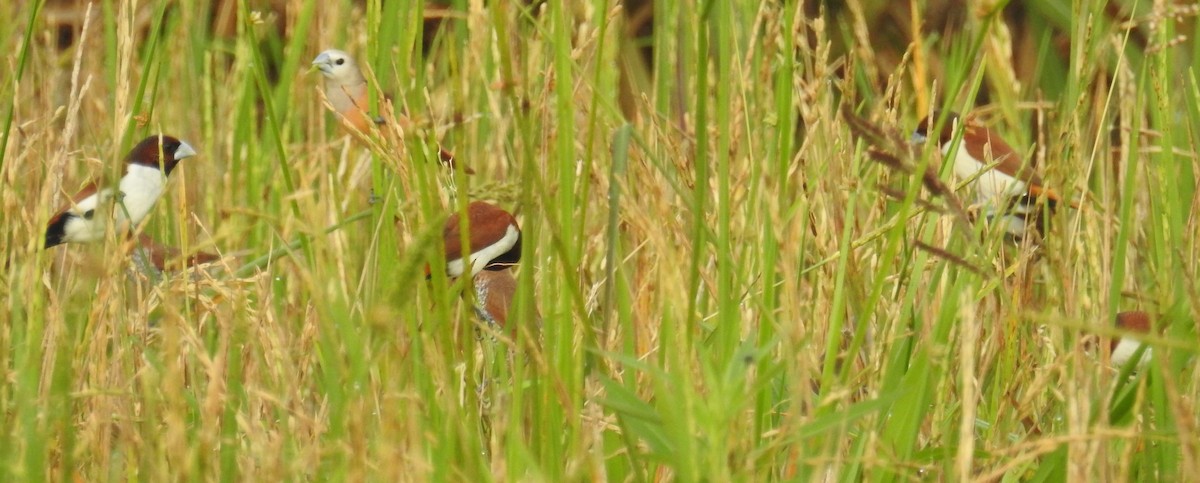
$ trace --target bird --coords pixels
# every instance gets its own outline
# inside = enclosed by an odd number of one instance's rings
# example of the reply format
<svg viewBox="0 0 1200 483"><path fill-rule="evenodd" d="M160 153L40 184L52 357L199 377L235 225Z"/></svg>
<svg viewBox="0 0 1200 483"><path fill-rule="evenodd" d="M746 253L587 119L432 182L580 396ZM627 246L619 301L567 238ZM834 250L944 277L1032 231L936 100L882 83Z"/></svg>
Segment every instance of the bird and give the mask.
<svg viewBox="0 0 1200 483"><path fill-rule="evenodd" d="M149 213L163 193L170 174L181 160L198 154L192 146L174 137L165 135L153 135L142 140L133 148L125 159L126 166L117 188L100 188L94 183L88 185L73 197L69 205L58 212L49 221L45 234L44 249L66 243L88 243L103 239L110 218L115 218L119 230L129 230L141 222ZM97 210L113 210L113 215L98 214Z"/></svg>
<svg viewBox="0 0 1200 483"><path fill-rule="evenodd" d="M366 79L354 58L342 50L328 49L320 53L312 62L312 66L319 70L325 79L324 84L324 94L339 118L359 133L366 135L371 132L371 127L385 125L388 120L382 116L373 114L369 111L368 84ZM455 156L439 146L438 151L439 160L448 167L455 168ZM475 174L472 169L464 165L462 170L466 174ZM400 125L405 127L409 124L406 119L400 118Z"/></svg>
<svg viewBox="0 0 1200 483"><path fill-rule="evenodd" d="M936 137L939 150L943 155L948 155L953 143L953 137L960 124L963 130L961 142L953 161L953 173L961 180L973 180L970 184L975 196L974 202L982 208L987 219L1003 218L1005 232L1018 238L1025 234L1027 226L1032 222L1035 226L1039 224L1042 212L1038 203L1044 199L1048 210L1053 211L1062 199L1057 193L1047 187L1031 166L1026 165L1018 153L994 131L954 112L948 112ZM930 133L940 115L936 112L921 120L912 136L913 144L922 144L930 138ZM1070 203L1074 207L1078 208L1078 204Z"/></svg>
<svg viewBox="0 0 1200 483"><path fill-rule="evenodd" d="M486 202L474 201L467 206L466 228L469 232L470 254L468 261L463 261L462 237L463 223L459 212L452 213L443 227L443 239L447 262L446 274L453 278L464 276L469 268L474 289L474 309L478 317L486 323L506 328L509 318L509 311L517 290L517 282L512 269L521 259L521 231L514 216L503 209ZM536 323L540 326L540 317L534 309ZM426 278L431 277L430 268L426 266Z"/></svg>
<svg viewBox="0 0 1200 483"><path fill-rule="evenodd" d="M499 271L515 265L521 260L521 231L514 216L503 209L484 201L473 201L467 206L465 227L469 235L469 259L465 261L461 234L464 227L460 214L456 210L447 220L443 229L443 239L447 263L446 274L450 277L456 278L462 276L469 271L472 277L484 270ZM427 267L427 278L431 270Z"/></svg>
<svg viewBox="0 0 1200 483"><path fill-rule="evenodd" d="M1128 363L1142 343L1131 336L1121 336L1110 341L1111 361L1114 366L1121 367ZM1148 313L1141 311L1125 311L1117 314L1115 323L1118 328L1140 334L1146 334L1150 332L1150 317ZM1148 363L1152 356L1152 347L1146 347L1136 364L1138 368L1142 368Z"/></svg>
<svg viewBox="0 0 1200 483"><path fill-rule="evenodd" d="M334 48L322 52L312 61L312 65L321 71L325 79L324 95L340 118L361 133L369 133L371 125L382 125L387 121L382 117L369 114L369 110L367 81L355 60L346 52Z"/></svg>

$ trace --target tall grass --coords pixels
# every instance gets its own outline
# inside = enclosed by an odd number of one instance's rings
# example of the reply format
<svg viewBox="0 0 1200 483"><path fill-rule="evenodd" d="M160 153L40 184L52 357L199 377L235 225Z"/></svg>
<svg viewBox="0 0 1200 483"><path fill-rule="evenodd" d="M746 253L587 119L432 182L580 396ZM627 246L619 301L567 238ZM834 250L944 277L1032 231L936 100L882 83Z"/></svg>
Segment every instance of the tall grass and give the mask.
<svg viewBox="0 0 1200 483"><path fill-rule="evenodd" d="M53 43L57 3L19 2L0 7L17 26L4 28L3 139L0 155L0 247L8 257L0 279L0 469L8 479L611 480L1177 480L1198 473L1196 319L1199 313L1196 145L1200 114L1193 9L1076 1L1071 9L976 2L959 16L949 1L896 5L588 0L584 2L367 2L298 0L271 11L264 2L235 2L235 23L213 25L215 2L100 3L87 33L63 51ZM1036 163L1050 185L1083 207L1058 211L1046 236L1016 244L956 214L957 194L931 192L919 176L874 161L888 149L916 172L933 169L955 187L935 150L911 152L904 139L930 107L979 113ZM114 179L131 141L161 131L186 139L202 153L183 162L144 231L168 245L225 254L223 262L157 279L130 265L124 241L38 250L46 221L87 178ZM525 246L510 327L487 327L474 316L467 281L424 276L424 265L444 263L440 232L446 215L477 199L493 201L519 216ZM320 102L320 78L305 63L327 47L351 51L370 69L372 107L391 105L411 122L385 124L364 143L347 136ZM1114 313L1137 308L1155 313L1154 362L1143 371L1115 370L1090 346L1111 335ZM448 173L435 162L441 145L478 174ZM862 136L847 116L865 119L884 139Z"/></svg>

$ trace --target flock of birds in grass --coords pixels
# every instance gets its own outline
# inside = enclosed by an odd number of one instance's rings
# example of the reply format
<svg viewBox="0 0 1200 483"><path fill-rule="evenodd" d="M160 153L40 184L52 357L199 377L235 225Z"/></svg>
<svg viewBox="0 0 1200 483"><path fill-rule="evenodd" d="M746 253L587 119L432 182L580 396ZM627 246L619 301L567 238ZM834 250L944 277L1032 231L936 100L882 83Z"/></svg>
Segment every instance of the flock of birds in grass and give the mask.
<svg viewBox="0 0 1200 483"><path fill-rule="evenodd" d="M911 139L915 144L933 140L944 157L953 153L953 175L968 182L980 218L1010 239L1020 239L1044 226L1045 216L1066 201L1046 186L1035 172L997 133L967 117L937 112L921 120ZM111 223L121 233L131 233L148 215L164 191L168 177L181 160L197 155L195 148L169 135L153 135L138 143L127 156L125 170L118 186L99 189L92 183L72 199L69 205L50 219L45 234L45 249L64 243L87 243L102 240ZM443 230L447 277L455 278L470 275L474 280L476 313L487 323L505 326L516 285L512 269L521 259L521 231L513 214L483 200L470 202L464 219L456 212L449 215ZM324 75L324 96L340 122L351 134L368 135L374 126L388 123L387 119L368 111L368 82L352 57L345 52L331 49L320 53L311 64ZM1150 331L1150 316L1143 311L1118 313L1115 324L1132 335ZM1111 361L1120 367L1136 354L1141 344L1131 336L1111 339ZM142 234L138 245L149 248L154 265L161 271L172 252ZM201 253L185 261L189 265L210 262L218 257ZM1144 366L1152 353L1147 347L1137 363ZM442 151L442 160L452 168L453 157ZM464 247L462 229L468 231ZM1077 209L1079 204L1066 202Z"/></svg>
<svg viewBox="0 0 1200 483"><path fill-rule="evenodd" d="M199 154L190 144L170 135L158 134L143 139L126 155L124 172L116 188L89 184L71 199L68 205L51 218L45 231L44 248L66 243L89 243L103 240L110 224L120 233L131 233L146 218L164 191L170 174L182 160ZM507 323L508 312L517 287L512 269L521 259L521 231L515 217L504 209L483 201L471 201L467 207L465 220L456 211L448 217L443 232L447 277L455 278L470 274L475 290L475 311L484 321L504 327ZM340 50L326 50L311 62L325 77L325 97L344 126L361 135L369 134L372 125L386 123L385 119L368 113L368 84L352 57ZM147 235L141 233L136 240L139 250L143 249L156 270L162 271L178 251L157 243ZM219 257L199 252L184 261L188 266L216 261ZM453 158L443 151L443 161L452 166ZM467 244L463 246L465 229ZM426 267L427 278L432 270Z"/></svg>

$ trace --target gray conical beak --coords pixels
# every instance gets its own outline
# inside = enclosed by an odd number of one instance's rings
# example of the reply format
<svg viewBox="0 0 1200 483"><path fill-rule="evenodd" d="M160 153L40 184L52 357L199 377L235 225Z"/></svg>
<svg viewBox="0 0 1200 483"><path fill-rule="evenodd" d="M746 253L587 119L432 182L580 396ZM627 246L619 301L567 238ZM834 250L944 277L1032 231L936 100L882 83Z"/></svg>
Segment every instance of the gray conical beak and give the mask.
<svg viewBox="0 0 1200 483"><path fill-rule="evenodd" d="M185 142L181 141L179 147L175 151L173 155L175 160L181 160L185 158L197 155L197 152L190 145Z"/></svg>
<svg viewBox="0 0 1200 483"><path fill-rule="evenodd" d="M327 52L321 52L312 62L313 67L320 70L325 73L332 73L332 60L330 56Z"/></svg>

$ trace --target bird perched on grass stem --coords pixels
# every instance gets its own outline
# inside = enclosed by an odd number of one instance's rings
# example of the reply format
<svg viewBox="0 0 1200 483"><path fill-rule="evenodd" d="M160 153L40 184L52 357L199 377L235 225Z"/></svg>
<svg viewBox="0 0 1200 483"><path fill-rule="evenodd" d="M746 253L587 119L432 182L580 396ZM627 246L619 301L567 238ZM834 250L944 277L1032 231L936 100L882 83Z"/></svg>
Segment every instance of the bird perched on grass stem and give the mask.
<svg viewBox="0 0 1200 483"><path fill-rule="evenodd" d="M1042 205L1044 200L1046 212L1052 212L1063 200L1058 194L1048 188L1032 167L1025 163L1017 152L994 131L969 119L952 112L946 113L944 117L936 113L921 120L912 137L912 141L919 144L931 139L936 140L939 151L944 155L949 156L956 130L962 129L961 141L953 160L953 173L962 181L969 181L969 189L973 191L975 204L982 208L984 216L991 221L998 222L1008 235L1019 238L1026 234L1027 227L1041 225ZM934 132L935 122L942 120L941 129Z"/></svg>
<svg viewBox="0 0 1200 483"><path fill-rule="evenodd" d="M373 126L387 125L388 119L370 112L368 93L369 84L358 64L348 53L334 48L321 52L312 62L312 66L321 71L324 78L324 95L340 120L361 135L369 135ZM444 149L439 148L438 153L440 162L453 169L455 161L454 155ZM467 174L475 173L468 166L462 166L463 172ZM402 127L407 127L408 121L402 118L398 120Z"/></svg>
<svg viewBox="0 0 1200 483"><path fill-rule="evenodd" d="M447 261L446 272L449 277L473 276L473 282L476 314L486 322L504 327L508 321L510 308L517 289L517 283L512 269L521 259L521 232L516 220L510 213L494 205L479 200L468 204L465 221L457 211L449 217L443 229L443 240ZM462 245L463 229L468 231L469 248ZM427 266L427 277L431 270Z"/></svg>
<svg viewBox="0 0 1200 483"><path fill-rule="evenodd" d="M87 243L102 239L110 222L115 220L118 232L131 230L148 215L164 191L170 174L181 160L198 154L190 145L172 136L156 135L146 138L137 144L125 159L126 166L117 188L100 188L94 183L88 185L71 199L71 203L50 219L45 234L44 247L48 248L65 243Z"/></svg>

